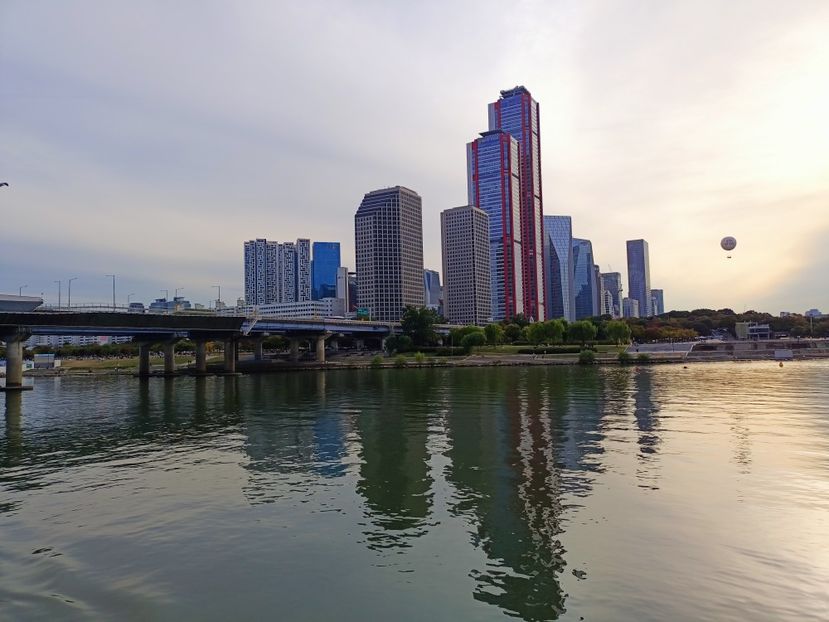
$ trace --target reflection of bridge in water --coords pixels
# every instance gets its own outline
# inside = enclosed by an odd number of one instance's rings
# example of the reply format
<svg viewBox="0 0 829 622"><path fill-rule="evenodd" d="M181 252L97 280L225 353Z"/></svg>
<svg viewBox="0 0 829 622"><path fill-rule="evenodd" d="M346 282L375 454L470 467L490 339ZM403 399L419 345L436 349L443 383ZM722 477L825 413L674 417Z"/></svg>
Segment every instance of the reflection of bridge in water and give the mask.
<svg viewBox="0 0 829 622"><path fill-rule="evenodd" d="M138 376L150 376L150 348L161 343L164 355L164 375L173 375L175 371L175 344L182 339L190 339L195 345L195 374L207 374L207 343L218 341L224 344L223 373L235 373L238 360L238 346L241 341L253 342L255 360L263 360L262 342L267 335L283 335L289 340L291 361L298 361L301 342L314 341L316 362L324 362L326 342L346 335L356 338L359 348L366 339L379 342L380 348L385 337L400 331L400 323L323 318L286 318L223 316L213 314L183 313L179 314L102 312L33 312L0 312L0 340L6 343L7 368L5 390L20 390L25 388L22 383L23 361L23 342L33 335L91 335L132 337L139 347ZM440 325L435 328L439 334L446 334L453 326Z"/></svg>

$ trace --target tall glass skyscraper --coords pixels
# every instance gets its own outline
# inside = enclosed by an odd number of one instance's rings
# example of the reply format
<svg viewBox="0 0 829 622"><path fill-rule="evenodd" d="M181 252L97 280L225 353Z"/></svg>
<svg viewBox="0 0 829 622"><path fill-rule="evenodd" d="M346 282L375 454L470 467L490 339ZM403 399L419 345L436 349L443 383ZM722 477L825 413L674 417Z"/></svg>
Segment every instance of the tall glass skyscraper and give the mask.
<svg viewBox="0 0 829 622"><path fill-rule="evenodd" d="M616 318L621 317L622 311L622 278L620 272L609 272L607 273L601 273L601 277L604 295L607 299L608 303L602 310L603 314L606 313L611 315Z"/></svg>
<svg viewBox="0 0 829 622"><path fill-rule="evenodd" d="M571 216L544 216L544 263L546 282L546 318L551 319L565 318L568 322L575 320L574 278L572 226Z"/></svg>
<svg viewBox="0 0 829 622"><path fill-rule="evenodd" d="M340 244L336 242L314 242L312 246L312 298L316 300L337 296L337 272L340 266Z"/></svg>
<svg viewBox="0 0 829 622"><path fill-rule="evenodd" d="M467 145L468 191L469 204L477 207L486 212L489 220L491 295L491 309L493 320L499 320L513 317L518 313L525 313L521 263L522 247L520 208L520 179L518 142L508 133L499 129L481 133L481 137Z"/></svg>
<svg viewBox="0 0 829 622"><path fill-rule="evenodd" d="M519 86L512 89L501 91L499 100L488 105L489 130L501 129L507 132L518 141L520 154L520 178L521 190L520 199L523 291L524 313L536 320L543 320L547 318L545 311L545 268L544 255L542 190L540 157L539 106L525 87Z"/></svg>
<svg viewBox="0 0 829 622"><path fill-rule="evenodd" d="M627 249L628 281L629 281L628 292L629 297L638 301L640 317L651 317L653 314L652 307L649 268L649 260L648 243L643 239L626 241Z"/></svg>
<svg viewBox="0 0 829 622"><path fill-rule="evenodd" d="M575 316L576 320L592 317L598 315L598 295L595 272L592 244L590 240L573 238L573 247L574 284L575 304Z"/></svg>
<svg viewBox="0 0 829 622"><path fill-rule="evenodd" d="M652 311L653 315L656 316L661 315L665 313L664 304L664 293L662 289L651 289Z"/></svg>

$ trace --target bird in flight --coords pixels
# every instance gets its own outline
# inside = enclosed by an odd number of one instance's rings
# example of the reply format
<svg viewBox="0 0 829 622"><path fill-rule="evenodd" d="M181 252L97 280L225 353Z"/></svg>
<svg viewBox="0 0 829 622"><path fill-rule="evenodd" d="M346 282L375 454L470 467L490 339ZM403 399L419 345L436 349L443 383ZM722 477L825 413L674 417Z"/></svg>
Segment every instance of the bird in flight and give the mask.
<svg viewBox="0 0 829 622"><path fill-rule="evenodd" d="M7 186L8 188L9 184L6 182L0 182L0 187Z"/></svg>

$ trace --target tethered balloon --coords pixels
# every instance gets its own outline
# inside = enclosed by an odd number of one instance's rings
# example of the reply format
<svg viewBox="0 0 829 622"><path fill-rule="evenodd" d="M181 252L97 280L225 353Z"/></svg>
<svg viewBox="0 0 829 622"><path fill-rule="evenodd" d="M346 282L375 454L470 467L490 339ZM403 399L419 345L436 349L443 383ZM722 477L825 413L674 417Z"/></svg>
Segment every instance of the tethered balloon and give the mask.
<svg viewBox="0 0 829 622"><path fill-rule="evenodd" d="M730 253L732 251L736 248L737 242L735 238L731 236L727 236L722 239L720 244L722 249ZM730 259L731 255L726 256Z"/></svg>

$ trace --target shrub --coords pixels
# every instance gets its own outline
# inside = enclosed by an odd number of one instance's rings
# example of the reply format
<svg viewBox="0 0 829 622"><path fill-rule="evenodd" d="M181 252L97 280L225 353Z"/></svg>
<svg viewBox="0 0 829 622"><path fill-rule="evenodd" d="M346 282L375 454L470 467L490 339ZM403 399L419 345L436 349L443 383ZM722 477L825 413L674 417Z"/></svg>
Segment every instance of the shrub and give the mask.
<svg viewBox="0 0 829 622"><path fill-rule="evenodd" d="M414 356L414 360L419 364L423 364L426 360L426 358L425 354L421 352L417 352Z"/></svg>
<svg viewBox="0 0 829 622"><path fill-rule="evenodd" d="M579 354L578 360L579 364L588 365L595 363L595 353L591 350L582 350Z"/></svg>
<svg viewBox="0 0 829 622"><path fill-rule="evenodd" d="M407 361L406 357L401 354L398 354L394 359L394 366L397 368L401 368L406 367L407 363Z"/></svg>
<svg viewBox="0 0 829 622"><path fill-rule="evenodd" d="M632 355L625 350L621 350L618 354L618 360L621 364L625 364L630 363L632 359Z"/></svg>
<svg viewBox="0 0 829 622"><path fill-rule="evenodd" d="M370 362L371 367L377 369L375 368L380 368L383 366L384 360L382 356L378 355L372 358Z"/></svg>
<svg viewBox="0 0 829 622"><path fill-rule="evenodd" d="M638 362L649 362L651 357L648 354L644 353L639 353L636 358Z"/></svg>

